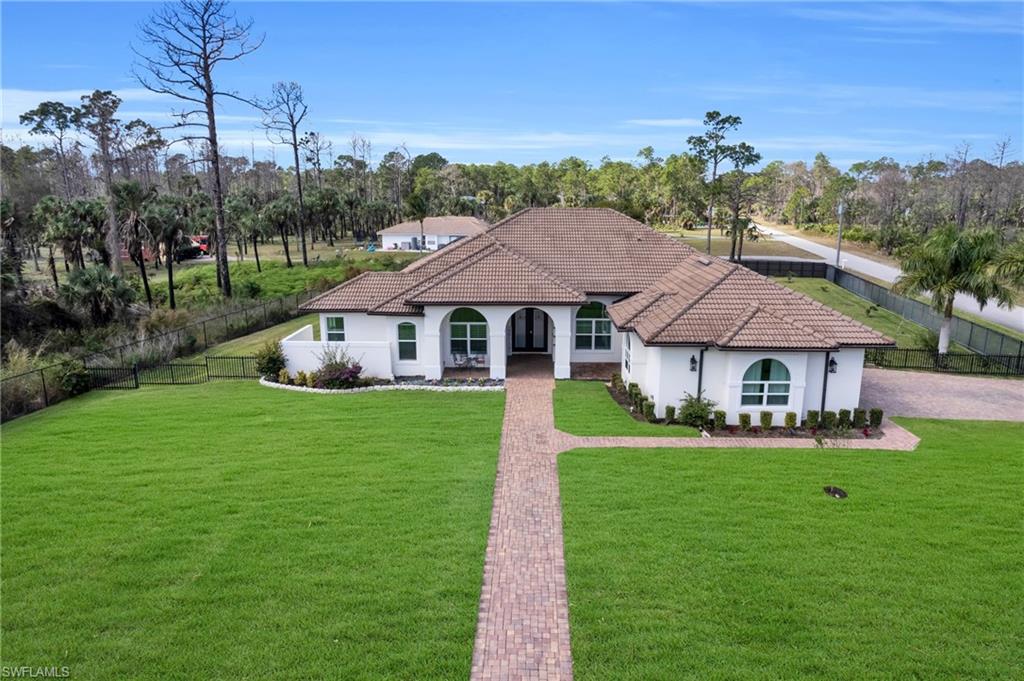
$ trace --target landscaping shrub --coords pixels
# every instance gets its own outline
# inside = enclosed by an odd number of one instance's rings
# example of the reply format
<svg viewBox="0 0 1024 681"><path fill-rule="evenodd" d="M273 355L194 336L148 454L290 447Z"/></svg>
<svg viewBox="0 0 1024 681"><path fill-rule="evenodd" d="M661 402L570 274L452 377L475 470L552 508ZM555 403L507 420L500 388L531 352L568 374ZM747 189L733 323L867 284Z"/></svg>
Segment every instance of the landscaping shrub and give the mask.
<svg viewBox="0 0 1024 681"><path fill-rule="evenodd" d="M277 341L270 341L257 351L255 355L257 370L261 376L269 379L279 375L286 368L286 363L281 344Z"/></svg>
<svg viewBox="0 0 1024 681"><path fill-rule="evenodd" d="M794 412L786 412L784 419L784 425L786 429L792 429L796 428L797 424L797 414Z"/></svg>
<svg viewBox="0 0 1024 681"><path fill-rule="evenodd" d="M819 427L819 410L808 410L806 420L806 427L810 429L815 429Z"/></svg>
<svg viewBox="0 0 1024 681"><path fill-rule="evenodd" d="M744 412L738 413L739 421L739 425L741 430L745 431L749 431L751 428L751 414Z"/></svg>
<svg viewBox="0 0 1024 681"><path fill-rule="evenodd" d="M771 429L773 422L773 413L768 411L761 411L759 416L761 428L766 431Z"/></svg>
<svg viewBox="0 0 1024 681"><path fill-rule="evenodd" d="M707 426L712 411L717 403L711 400L702 397L703 391L701 395L695 396L687 393L678 411L678 418L679 422L685 425L697 428L703 428Z"/></svg>
<svg viewBox="0 0 1024 681"><path fill-rule="evenodd" d="M317 373L316 388L339 389L348 389L362 385L361 376L362 367L349 356L344 350L335 347L326 349L320 357L321 361L321 367Z"/></svg>
<svg viewBox="0 0 1024 681"><path fill-rule="evenodd" d="M623 390L623 382L620 373L613 373L611 377L611 385L614 390L619 391Z"/></svg>
<svg viewBox="0 0 1024 681"><path fill-rule="evenodd" d="M634 401L639 393L639 388L638 384L634 382L629 382L627 391L629 395Z"/></svg>
<svg viewBox="0 0 1024 681"><path fill-rule="evenodd" d="M646 420L651 422L655 421L655 405L653 401L649 399L644 401L643 408L643 415Z"/></svg>
<svg viewBox="0 0 1024 681"><path fill-rule="evenodd" d="M281 383L286 385L291 383L291 378L286 368L281 368L277 375L277 382Z"/></svg>
<svg viewBox="0 0 1024 681"><path fill-rule="evenodd" d="M862 429L866 424L866 410L859 408L853 410L852 423L854 428L858 429Z"/></svg>
<svg viewBox="0 0 1024 681"><path fill-rule="evenodd" d="M300 386L306 386L308 378L305 371L298 371L294 377L294 381L295 385Z"/></svg>
<svg viewBox="0 0 1024 681"><path fill-rule="evenodd" d="M72 396L78 395L87 392L91 386L91 380L90 375L84 364L79 361L72 361L65 365L60 378L60 384L61 388L67 395Z"/></svg>
<svg viewBox="0 0 1024 681"><path fill-rule="evenodd" d="M869 409L869 423L872 428L877 428L881 425L883 417L883 410L877 407Z"/></svg>
<svg viewBox="0 0 1024 681"><path fill-rule="evenodd" d="M674 422L676 414L676 410L674 406L668 404L665 409L665 420L668 424Z"/></svg>
<svg viewBox="0 0 1024 681"><path fill-rule="evenodd" d="M311 388L315 388L317 379L317 372L309 372L306 377L306 381L305 386Z"/></svg>
<svg viewBox="0 0 1024 681"><path fill-rule="evenodd" d="M837 426L840 428L849 428L851 425L851 411L848 409L839 409L837 417Z"/></svg>
<svg viewBox="0 0 1024 681"><path fill-rule="evenodd" d="M713 414L714 426L715 430L721 431L726 429L726 412L723 410L714 410Z"/></svg>
<svg viewBox="0 0 1024 681"><path fill-rule="evenodd" d="M822 425L825 429L830 431L835 429L837 424L837 412L830 410L825 410L822 415Z"/></svg>

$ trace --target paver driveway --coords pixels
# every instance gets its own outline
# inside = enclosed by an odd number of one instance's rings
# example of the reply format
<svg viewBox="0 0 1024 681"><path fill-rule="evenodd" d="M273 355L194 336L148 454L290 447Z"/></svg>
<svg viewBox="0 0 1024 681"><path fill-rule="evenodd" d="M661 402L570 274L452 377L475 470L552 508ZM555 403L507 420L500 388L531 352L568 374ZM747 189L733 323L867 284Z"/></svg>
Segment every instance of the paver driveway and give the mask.
<svg viewBox="0 0 1024 681"><path fill-rule="evenodd" d="M811 439L776 438L771 440L638 437L579 437L557 431L554 426L552 367L549 359L529 356L509 365L505 414L471 672L471 679L482 681L522 679L572 679L572 669L560 499L557 469L557 453L580 447L762 447L805 448L815 446ZM852 441L847 447L911 450L919 440L907 431L887 421L883 439Z"/></svg>
<svg viewBox="0 0 1024 681"><path fill-rule="evenodd" d="M1016 379L989 378L868 368L864 368L860 405L867 407L881 407L889 416L926 417L946 419L979 419L1024 421L1024 381Z"/></svg>

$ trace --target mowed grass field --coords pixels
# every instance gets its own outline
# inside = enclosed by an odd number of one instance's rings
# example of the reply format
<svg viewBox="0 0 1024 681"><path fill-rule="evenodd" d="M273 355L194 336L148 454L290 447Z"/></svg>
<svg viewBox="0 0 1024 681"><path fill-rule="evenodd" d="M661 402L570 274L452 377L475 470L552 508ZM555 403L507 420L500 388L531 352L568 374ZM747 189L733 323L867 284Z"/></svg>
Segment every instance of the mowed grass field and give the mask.
<svg viewBox="0 0 1024 681"><path fill-rule="evenodd" d="M1024 629L1024 535L1020 497L1024 484L1024 424L899 419L923 439L917 451L905 453L838 450L578 450L561 455L559 463L575 678L579 679L1024 679L1024 662L1020 654ZM840 485L850 495L842 501L823 494L824 485Z"/></svg>
<svg viewBox="0 0 1024 681"><path fill-rule="evenodd" d="M697 437L699 432L687 426L648 423L636 420L612 398L603 382L579 380L558 380L553 397L555 427L564 432L581 436L651 436L674 437Z"/></svg>
<svg viewBox="0 0 1024 681"><path fill-rule="evenodd" d="M359 678L460 679L469 675L504 401L503 393L397 392L326 396L267 389L253 382L217 382L196 386L148 387L137 391L93 392L2 427L3 666L69 666L74 679L291 678Z"/></svg>

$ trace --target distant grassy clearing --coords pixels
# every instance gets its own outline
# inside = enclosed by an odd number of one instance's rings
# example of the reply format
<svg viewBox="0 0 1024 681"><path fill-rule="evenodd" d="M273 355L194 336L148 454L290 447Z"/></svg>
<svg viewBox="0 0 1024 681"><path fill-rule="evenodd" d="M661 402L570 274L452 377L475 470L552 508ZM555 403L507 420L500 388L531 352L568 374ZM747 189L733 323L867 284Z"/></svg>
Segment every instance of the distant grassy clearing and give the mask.
<svg viewBox="0 0 1024 681"><path fill-rule="evenodd" d="M152 387L135 391L91 393L5 425L2 430L3 665L69 665L74 679L242 678L468 678L503 410L503 394L404 392L327 396L267 389L253 382L216 382L198 386Z"/></svg>
<svg viewBox="0 0 1024 681"><path fill-rule="evenodd" d="M813 259L817 260L821 258L814 254L787 243L768 238L761 238L755 241L744 240L743 249L743 257L771 256ZM728 256L731 248L731 239L727 237L712 236L712 256ZM684 232L680 240L702 252L706 252L706 235L694 235Z"/></svg>
<svg viewBox="0 0 1024 681"><path fill-rule="evenodd" d="M1024 485L1024 424L899 420L923 439L918 451L908 453L824 450L577 450L559 456L574 670L576 679L768 679L1021 678L1020 632L1024 631L1024 610L1013 605L1024 601L1024 533L1021 528L1020 491ZM830 484L844 488L850 497L839 502L821 491Z"/></svg>

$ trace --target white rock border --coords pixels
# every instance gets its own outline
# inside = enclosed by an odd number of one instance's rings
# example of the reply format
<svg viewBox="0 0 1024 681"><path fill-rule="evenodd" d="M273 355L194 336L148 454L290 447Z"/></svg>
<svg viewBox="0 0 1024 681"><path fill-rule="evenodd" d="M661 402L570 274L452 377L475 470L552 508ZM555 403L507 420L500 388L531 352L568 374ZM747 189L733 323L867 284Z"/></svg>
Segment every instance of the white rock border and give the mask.
<svg viewBox="0 0 1024 681"><path fill-rule="evenodd" d="M388 384L346 389L324 389L284 384L270 381L261 377L258 382L265 387L301 392L321 394L350 394L381 391L406 390L416 390L440 392L496 392L505 390L505 386L445 386L402 384Z"/></svg>

